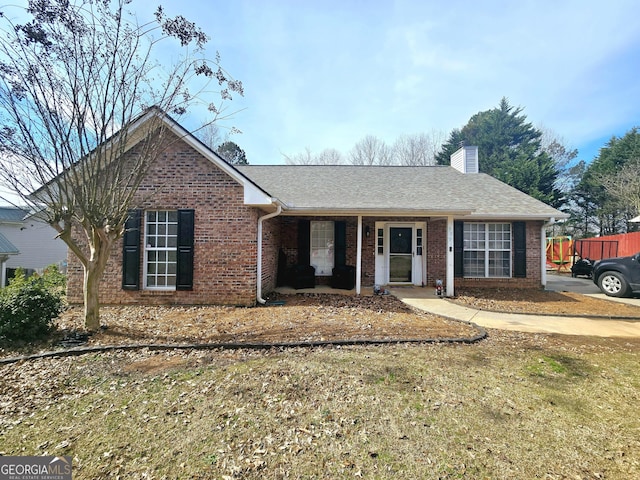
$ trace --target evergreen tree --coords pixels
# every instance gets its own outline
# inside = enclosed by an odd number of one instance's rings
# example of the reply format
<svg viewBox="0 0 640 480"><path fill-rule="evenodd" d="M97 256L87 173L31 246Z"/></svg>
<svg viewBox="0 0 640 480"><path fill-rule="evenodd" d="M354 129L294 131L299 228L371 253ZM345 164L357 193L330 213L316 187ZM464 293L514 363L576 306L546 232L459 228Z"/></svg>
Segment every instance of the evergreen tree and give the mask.
<svg viewBox="0 0 640 480"><path fill-rule="evenodd" d="M236 165L249 165L246 155L245 151L241 148L235 143L230 141L225 141L217 148L216 153L219 155L229 163Z"/></svg>
<svg viewBox="0 0 640 480"><path fill-rule="evenodd" d="M479 170L492 176L546 203L557 206L560 196L555 184L558 172L553 160L541 147L542 133L527 122L521 108L512 107L506 98L502 98L499 107L475 114L462 129L454 129L451 133L449 139L443 146L436 158L438 164L445 165L450 164L450 156L462 145L475 145L479 147Z"/></svg>
<svg viewBox="0 0 640 480"><path fill-rule="evenodd" d="M638 128L633 128L622 137L612 137L602 149L601 147L599 154L587 168L580 182L576 188L576 195L580 197L583 203L587 203L596 206L593 210L594 222L598 225L600 234L605 235L623 232L628 229L627 220L637 214L629 202L625 203L620 202L621 195L612 195L605 187L605 183L620 173L633 168L635 160L640 158L640 133ZM629 172L628 176L633 179L633 173ZM640 172L636 172L635 177L640 176Z"/></svg>

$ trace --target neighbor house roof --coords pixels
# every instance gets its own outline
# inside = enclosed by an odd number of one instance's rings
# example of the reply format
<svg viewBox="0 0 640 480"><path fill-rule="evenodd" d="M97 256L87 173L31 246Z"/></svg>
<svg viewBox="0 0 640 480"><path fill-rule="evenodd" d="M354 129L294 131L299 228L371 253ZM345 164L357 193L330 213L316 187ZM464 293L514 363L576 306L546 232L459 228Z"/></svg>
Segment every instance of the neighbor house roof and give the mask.
<svg viewBox="0 0 640 480"><path fill-rule="evenodd" d="M17 207L5 206L0 206L0 222L11 223L21 223L29 213L28 210L22 209Z"/></svg>
<svg viewBox="0 0 640 480"><path fill-rule="evenodd" d="M449 166L414 167L398 166L371 166L252 165L235 167L270 195L278 199L289 213L337 214L341 213L388 214L454 215L464 217L491 218L538 219L563 218L567 215L486 174L464 174Z"/></svg>
<svg viewBox="0 0 640 480"><path fill-rule="evenodd" d="M0 255L12 255L19 254L19 251L4 235L0 234Z"/></svg>

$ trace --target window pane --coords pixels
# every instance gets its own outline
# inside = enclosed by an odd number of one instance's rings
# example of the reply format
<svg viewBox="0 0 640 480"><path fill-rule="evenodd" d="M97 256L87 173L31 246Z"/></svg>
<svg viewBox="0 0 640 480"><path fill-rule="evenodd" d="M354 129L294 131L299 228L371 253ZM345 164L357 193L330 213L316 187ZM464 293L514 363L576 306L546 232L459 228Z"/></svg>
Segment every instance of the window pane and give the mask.
<svg viewBox="0 0 640 480"><path fill-rule="evenodd" d="M464 275L472 277L509 277L511 269L511 225L494 223L485 224L479 223L464 223L464 253L463 257Z"/></svg>
<svg viewBox="0 0 640 480"><path fill-rule="evenodd" d="M510 273L510 252L489 252L489 277L509 277Z"/></svg>
<svg viewBox="0 0 640 480"><path fill-rule="evenodd" d="M485 266L484 253L482 252L465 251L463 257L463 261L464 275L470 277L485 277Z"/></svg>
<svg viewBox="0 0 640 480"><path fill-rule="evenodd" d="M310 262L316 269L316 275L323 276L327 276L332 274L332 269L334 265L334 222L330 221L312 221L310 225L311 241L311 257Z"/></svg>
<svg viewBox="0 0 640 480"><path fill-rule="evenodd" d="M177 220L177 211L150 211L146 213L145 242L146 287L153 288L175 288L177 236L178 231Z"/></svg>

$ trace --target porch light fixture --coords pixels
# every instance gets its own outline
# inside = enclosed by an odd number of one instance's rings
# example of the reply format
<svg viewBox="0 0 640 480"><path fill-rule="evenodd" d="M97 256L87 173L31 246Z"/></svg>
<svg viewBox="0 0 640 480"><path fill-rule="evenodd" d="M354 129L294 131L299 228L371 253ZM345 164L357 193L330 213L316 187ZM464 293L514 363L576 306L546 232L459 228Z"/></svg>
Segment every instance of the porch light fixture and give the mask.
<svg viewBox="0 0 640 480"><path fill-rule="evenodd" d="M367 238L370 237L370 226L366 225L368 226L365 226L365 235Z"/></svg>

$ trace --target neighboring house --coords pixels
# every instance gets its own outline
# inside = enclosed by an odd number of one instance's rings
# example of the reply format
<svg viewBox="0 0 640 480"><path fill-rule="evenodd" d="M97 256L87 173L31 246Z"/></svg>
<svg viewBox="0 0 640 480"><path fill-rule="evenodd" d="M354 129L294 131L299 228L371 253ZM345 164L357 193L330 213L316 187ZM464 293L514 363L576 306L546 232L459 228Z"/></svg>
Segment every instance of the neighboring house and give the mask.
<svg viewBox="0 0 640 480"><path fill-rule="evenodd" d="M478 173L477 147L465 147L452 156L452 166L414 167L388 166L233 166L226 162L170 118L163 116L175 139L158 160L139 189L146 194L155 192L152 197L139 196L137 209L131 213L124 238L112 254L100 288L101 303L196 304L226 304L253 305L298 271L308 275L310 264L312 283L329 284L335 267L351 276L356 293L377 285L402 285L433 286L441 278L447 295L453 295L456 287L541 288L545 281L545 225L566 215L487 175ZM70 253L68 273L68 297L71 302L82 302L82 267ZM127 154L136 154L133 147Z"/></svg>
<svg viewBox="0 0 640 480"><path fill-rule="evenodd" d="M0 208L0 234L14 247L14 252L10 254L2 264L1 281L0 285L5 286L16 268L22 268L28 273L36 272L41 273L45 267L54 264L61 266L66 262L67 252L67 245L61 240L56 238L57 232L49 225L30 214L29 210L5 206Z"/></svg>
<svg viewBox="0 0 640 480"><path fill-rule="evenodd" d="M7 281L6 262L9 260L10 256L17 255L21 252L5 237L0 233L0 286L6 285Z"/></svg>

